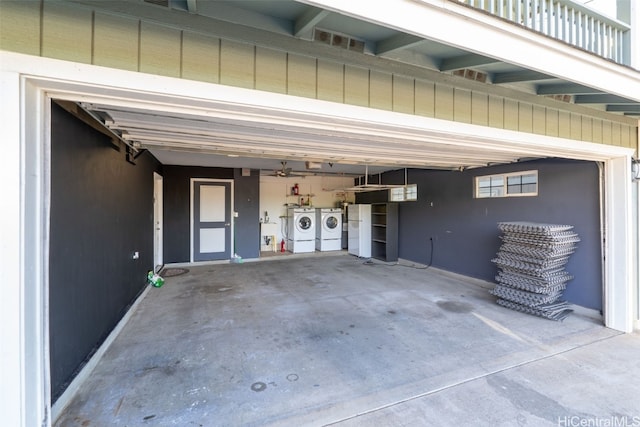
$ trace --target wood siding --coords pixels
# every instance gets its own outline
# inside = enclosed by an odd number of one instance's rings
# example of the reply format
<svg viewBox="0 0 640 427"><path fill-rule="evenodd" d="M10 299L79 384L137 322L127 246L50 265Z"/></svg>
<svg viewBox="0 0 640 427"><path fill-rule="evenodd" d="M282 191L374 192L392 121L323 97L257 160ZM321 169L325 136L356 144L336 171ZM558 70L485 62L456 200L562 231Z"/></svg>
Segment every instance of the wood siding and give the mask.
<svg viewBox="0 0 640 427"><path fill-rule="evenodd" d="M447 77L435 82L378 69L362 67L314 56L280 50L276 46L264 47L206 35L133 18L55 2L12 2L0 2L0 49L120 69L287 94L384 110L537 134L626 147L638 149L638 126L629 123L628 119L572 111L574 105L558 102L556 107L549 107L547 102L537 105L517 99L517 93L511 98L492 94L490 85L483 91L455 87L455 78Z"/></svg>

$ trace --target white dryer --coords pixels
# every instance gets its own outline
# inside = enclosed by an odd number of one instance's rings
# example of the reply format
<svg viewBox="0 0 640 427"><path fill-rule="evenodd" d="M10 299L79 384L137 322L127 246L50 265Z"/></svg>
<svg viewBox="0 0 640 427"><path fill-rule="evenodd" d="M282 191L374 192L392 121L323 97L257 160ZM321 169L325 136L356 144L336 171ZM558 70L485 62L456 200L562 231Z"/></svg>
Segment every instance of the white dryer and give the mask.
<svg viewBox="0 0 640 427"><path fill-rule="evenodd" d="M287 246L288 250L294 253L315 252L315 237L316 233L315 220L315 208L288 208L287 227Z"/></svg>
<svg viewBox="0 0 640 427"><path fill-rule="evenodd" d="M323 251L342 250L342 210L339 208L321 208L316 210L316 219L317 223L316 230L316 250Z"/></svg>

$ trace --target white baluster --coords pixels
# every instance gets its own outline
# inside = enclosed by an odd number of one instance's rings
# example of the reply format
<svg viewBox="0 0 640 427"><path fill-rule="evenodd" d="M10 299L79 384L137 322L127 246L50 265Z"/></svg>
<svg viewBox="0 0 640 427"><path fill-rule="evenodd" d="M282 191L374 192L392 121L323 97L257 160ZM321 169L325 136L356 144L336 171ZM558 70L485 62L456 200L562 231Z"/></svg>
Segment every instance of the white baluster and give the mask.
<svg viewBox="0 0 640 427"><path fill-rule="evenodd" d="M568 22L569 28L569 42L573 45L575 45L576 41L576 13L575 9L568 10L567 6L565 6L565 11L566 9L569 13L567 15Z"/></svg>

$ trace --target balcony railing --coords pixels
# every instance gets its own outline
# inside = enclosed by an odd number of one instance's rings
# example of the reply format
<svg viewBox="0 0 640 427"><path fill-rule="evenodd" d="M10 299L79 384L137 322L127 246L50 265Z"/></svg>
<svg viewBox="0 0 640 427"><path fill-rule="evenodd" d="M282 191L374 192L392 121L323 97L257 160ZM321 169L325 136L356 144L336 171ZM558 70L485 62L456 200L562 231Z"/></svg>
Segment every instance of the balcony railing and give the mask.
<svg viewBox="0 0 640 427"><path fill-rule="evenodd" d="M630 59L629 42L630 26L622 22L602 15L587 7L569 0L453 0L487 12L598 55L624 65L629 65Z"/></svg>

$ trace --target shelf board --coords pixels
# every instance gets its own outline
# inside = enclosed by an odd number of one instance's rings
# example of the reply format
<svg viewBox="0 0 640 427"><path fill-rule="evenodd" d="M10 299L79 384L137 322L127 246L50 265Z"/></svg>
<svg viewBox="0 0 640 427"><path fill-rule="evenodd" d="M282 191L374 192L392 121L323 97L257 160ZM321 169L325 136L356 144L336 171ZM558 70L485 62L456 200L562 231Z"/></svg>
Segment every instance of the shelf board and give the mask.
<svg viewBox="0 0 640 427"><path fill-rule="evenodd" d="M373 242L379 243L386 244L386 240L376 239L372 239L372 243Z"/></svg>
<svg viewBox="0 0 640 427"><path fill-rule="evenodd" d="M380 227L385 228L387 227L386 224L372 224L373 227Z"/></svg>

